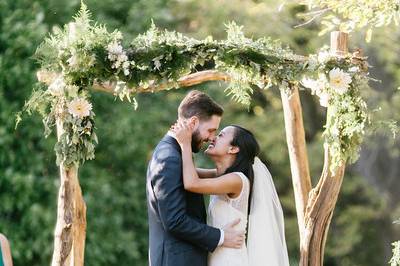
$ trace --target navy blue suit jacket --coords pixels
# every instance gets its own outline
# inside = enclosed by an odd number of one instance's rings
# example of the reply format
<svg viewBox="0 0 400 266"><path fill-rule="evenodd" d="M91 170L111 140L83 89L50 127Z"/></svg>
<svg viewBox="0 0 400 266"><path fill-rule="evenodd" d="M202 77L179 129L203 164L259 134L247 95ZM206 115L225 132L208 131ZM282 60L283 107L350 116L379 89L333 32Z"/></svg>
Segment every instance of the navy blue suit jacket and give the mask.
<svg viewBox="0 0 400 266"><path fill-rule="evenodd" d="M207 262L208 252L214 251L218 244L220 237L220 230L206 225L206 214L203 197L201 194L194 193L184 190L182 175L182 159L180 146L173 137L166 135L157 146L149 163L147 173L146 189L148 209L149 231L149 266L206 266Z"/></svg>

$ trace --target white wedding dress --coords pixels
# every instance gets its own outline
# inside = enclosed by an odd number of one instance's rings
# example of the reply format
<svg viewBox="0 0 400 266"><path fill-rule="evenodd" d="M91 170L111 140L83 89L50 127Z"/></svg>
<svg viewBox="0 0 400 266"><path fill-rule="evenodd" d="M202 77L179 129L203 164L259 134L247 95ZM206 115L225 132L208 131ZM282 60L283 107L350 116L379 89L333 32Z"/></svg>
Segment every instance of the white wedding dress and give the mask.
<svg viewBox="0 0 400 266"><path fill-rule="evenodd" d="M248 178L242 173L236 172L242 178L242 190L239 196L233 199L225 195L212 195L210 201L208 212L208 224L217 228L222 228L227 224L238 218L242 219L235 229L242 230L247 230L247 247L245 243L241 249L233 249L220 246L213 252L209 254L208 263L209 266L289 266L289 262L285 238L284 227L284 220L282 208L270 173L265 165L256 157L253 165L254 177L252 196L250 207L250 214L248 217L248 204L250 185Z"/></svg>
<svg viewBox="0 0 400 266"><path fill-rule="evenodd" d="M241 177L243 185L240 195L232 199L225 194L223 195L212 195L210 201L208 212L208 224L217 228L222 228L227 224L238 218L242 219L235 229L240 230L246 230L247 226L248 199L249 197L249 179L242 173L236 173ZM208 266L248 266L248 257L246 245L244 244L241 249L237 249L222 247L218 247L214 252L209 254L208 262Z"/></svg>

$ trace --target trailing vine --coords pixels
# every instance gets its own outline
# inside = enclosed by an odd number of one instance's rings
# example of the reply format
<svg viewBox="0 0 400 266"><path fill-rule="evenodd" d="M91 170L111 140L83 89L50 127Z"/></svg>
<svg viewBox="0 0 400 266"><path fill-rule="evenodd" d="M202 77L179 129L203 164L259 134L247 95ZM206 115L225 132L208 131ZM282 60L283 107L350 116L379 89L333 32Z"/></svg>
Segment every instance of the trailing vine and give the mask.
<svg viewBox="0 0 400 266"><path fill-rule="evenodd" d="M137 107L135 96L139 91L134 88L148 89L153 92L159 87L164 89L179 88L178 79L188 74L205 69L215 69L228 74L231 80L226 90L237 102L248 105L251 99L252 85L265 89L274 85L290 94L292 86L303 86L319 97L321 105L328 108L328 115L324 134L325 140L330 146L330 153L333 159L332 171L346 160L356 161L368 118L367 105L360 95L360 90L367 86L368 76L364 68L365 60L349 56L339 58L331 56L325 51L306 57L297 56L288 48L282 46L280 42L267 38L253 39L245 37L240 26L233 23L227 24L227 40L215 40L209 37L204 40L196 40L175 32L161 31L153 24L147 32L136 37L130 44L125 47L122 34L118 31L108 32L104 25L100 25L91 21L89 12L83 3L81 9L72 22L53 32L37 49L36 56L42 70L59 73L50 86L37 86L23 110L28 112L37 111L42 115L45 128L45 136L48 136L57 122L63 124L64 131L55 146L57 157L57 163L68 167L94 158L94 152L97 139L95 132L95 115L90 102L90 88L96 82L115 81L114 93L122 100L128 100ZM160 86L166 83L171 84L167 88Z"/></svg>

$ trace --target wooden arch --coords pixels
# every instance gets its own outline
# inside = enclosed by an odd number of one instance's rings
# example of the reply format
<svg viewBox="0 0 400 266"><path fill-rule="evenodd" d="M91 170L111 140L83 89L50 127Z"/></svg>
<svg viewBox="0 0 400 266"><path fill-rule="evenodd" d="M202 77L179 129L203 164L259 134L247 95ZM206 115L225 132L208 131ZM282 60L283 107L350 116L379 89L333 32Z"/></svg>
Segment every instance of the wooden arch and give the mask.
<svg viewBox="0 0 400 266"><path fill-rule="evenodd" d="M281 90L281 97L283 105L286 135L290 159L290 163L300 238L300 266L316 266L323 265L323 257L325 244L331 220L341 186L345 170L345 162L332 173L330 169L332 161L329 155L330 146L324 144L324 164L321 176L316 186L312 187L306 148L305 135L302 115L302 111L298 88L291 84L291 95ZM60 164L60 175L61 183L59 191L57 221L55 232L54 251L52 261L52 266L69 265L80 266L84 265L84 254L86 230L86 207L79 183L77 165L67 168ZM179 87L187 87L209 81L229 81L230 77L226 74L213 70L207 70L184 76L178 80ZM347 54L348 34L341 32L331 32L331 54L339 57ZM110 82L99 83L94 82L93 89L110 93L114 93L115 83ZM40 71L37 75L38 80L49 85L56 78L57 74ZM169 82L157 87L135 88L134 92L155 92L170 87ZM57 135L59 139L63 132L62 122L59 118L57 122ZM308 58L299 56L294 59L303 62Z"/></svg>

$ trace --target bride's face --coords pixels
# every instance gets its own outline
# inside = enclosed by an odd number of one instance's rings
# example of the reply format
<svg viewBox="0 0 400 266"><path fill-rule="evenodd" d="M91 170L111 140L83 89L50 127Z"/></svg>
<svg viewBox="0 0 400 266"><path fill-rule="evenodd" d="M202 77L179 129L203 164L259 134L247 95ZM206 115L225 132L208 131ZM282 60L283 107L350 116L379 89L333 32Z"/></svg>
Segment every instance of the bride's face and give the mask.
<svg viewBox="0 0 400 266"><path fill-rule="evenodd" d="M234 154L238 152L238 148L231 145L234 136L234 132L235 128L231 126L228 126L221 130L220 132L215 139L210 142L210 144L204 153L210 156L223 156L229 154Z"/></svg>

